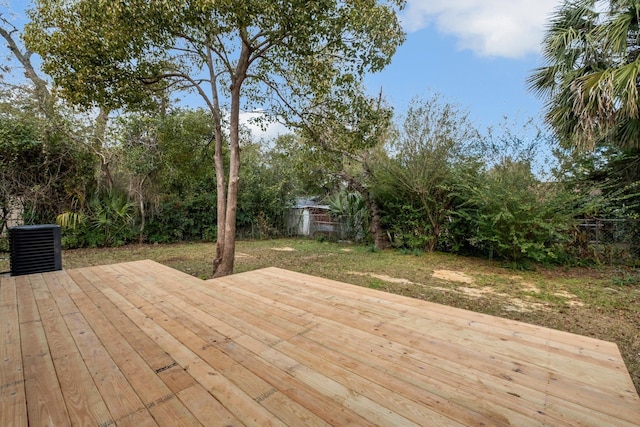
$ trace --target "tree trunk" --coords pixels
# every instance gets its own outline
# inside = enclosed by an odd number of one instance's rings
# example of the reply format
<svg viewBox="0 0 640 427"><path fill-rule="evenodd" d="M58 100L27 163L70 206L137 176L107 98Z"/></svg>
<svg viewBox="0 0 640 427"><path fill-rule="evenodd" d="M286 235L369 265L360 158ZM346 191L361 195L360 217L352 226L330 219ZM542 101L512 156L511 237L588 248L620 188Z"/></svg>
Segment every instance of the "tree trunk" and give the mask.
<svg viewBox="0 0 640 427"><path fill-rule="evenodd" d="M426 252L430 253L435 251L439 241L440 230L440 226L436 224L437 225L432 225L432 238L428 240L425 248Z"/></svg>
<svg viewBox="0 0 640 427"><path fill-rule="evenodd" d="M371 219L369 229L374 239L374 245L376 249L382 250L389 247L389 243L388 236L382 226L382 221L380 209L375 200L368 189L354 177L350 175L345 171L341 171L340 176L347 181L348 186L362 195L369 210L371 215Z"/></svg>
<svg viewBox="0 0 640 427"><path fill-rule="evenodd" d="M371 197L366 197L365 200L371 212L371 216L370 231L374 238L374 248L381 250L385 249L389 247L389 241L388 236L386 232L382 226L382 220L380 210L375 200Z"/></svg>
<svg viewBox="0 0 640 427"><path fill-rule="evenodd" d="M219 277L232 274L234 266L235 250L236 224L238 186L239 182L240 153L239 144L239 125L240 95L238 85L232 86L231 100L230 123L230 156L228 185L226 199L226 206L224 226L223 252L221 261L217 266L214 277Z"/></svg>
<svg viewBox="0 0 640 427"><path fill-rule="evenodd" d="M216 196L217 219L216 250L213 262L213 275L215 276L222 262L224 254L226 207L226 183L223 154L223 142L222 119L217 88L217 77L211 49L207 47L207 63L209 71L211 83L211 103L209 103L214 123L214 137L215 141L214 160L214 164L216 175Z"/></svg>
<svg viewBox="0 0 640 427"><path fill-rule="evenodd" d="M102 106L96 118L95 130L93 142L91 147L101 161L96 174L98 189L106 189L107 191L111 191L113 187L113 180L110 171L109 162L105 154L104 143L109 116L110 111Z"/></svg>
<svg viewBox="0 0 640 427"><path fill-rule="evenodd" d="M434 252L438 244L441 231L441 225L440 216L432 211L429 207L428 202L423 199L423 205L426 211L432 230L432 238L428 240L425 249L428 252Z"/></svg>
<svg viewBox="0 0 640 427"><path fill-rule="evenodd" d="M225 192L226 188L225 170L224 166L222 129L220 112L217 106L217 96L215 97L216 107L214 114L215 139L214 166L215 164L216 178L217 210L217 225L216 248L216 254L213 263L213 275L215 276L223 260L224 252L226 213L227 200Z"/></svg>
<svg viewBox="0 0 640 427"><path fill-rule="evenodd" d="M238 63L231 84L231 103L229 125L230 133L229 137L230 153L230 158L226 200L226 208L224 216L224 237L217 240L223 244L221 261L215 266L214 277L218 277L233 274L235 253L237 203L240 161L239 121L241 94L241 87L246 75L249 64L248 60L250 53L248 45L243 43Z"/></svg>
<svg viewBox="0 0 640 427"><path fill-rule="evenodd" d="M133 176L129 178L129 196L133 196L134 200L138 203L138 207L140 214L140 226L138 230L138 243L144 243L144 231L146 224L146 212L144 206L145 199L144 194L144 184L147 179L147 175L141 178L138 176Z"/></svg>
<svg viewBox="0 0 640 427"><path fill-rule="evenodd" d="M146 224L146 213L142 196L141 195L139 202L140 215L141 219L139 234L139 242L141 245L144 241L144 232Z"/></svg>

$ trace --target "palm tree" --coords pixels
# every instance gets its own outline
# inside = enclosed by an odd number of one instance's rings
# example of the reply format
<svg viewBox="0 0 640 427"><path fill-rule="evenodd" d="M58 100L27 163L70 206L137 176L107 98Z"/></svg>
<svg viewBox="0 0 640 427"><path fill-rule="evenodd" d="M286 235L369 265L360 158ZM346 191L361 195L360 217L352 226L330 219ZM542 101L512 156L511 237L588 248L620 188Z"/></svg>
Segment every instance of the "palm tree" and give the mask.
<svg viewBox="0 0 640 427"><path fill-rule="evenodd" d="M547 99L546 110L546 119L557 133L563 145L590 148L601 145L613 145L624 150L640 148L640 97L638 92L640 81L640 0L567 0L555 11L543 43L544 66L536 69L528 81L530 89Z"/></svg>

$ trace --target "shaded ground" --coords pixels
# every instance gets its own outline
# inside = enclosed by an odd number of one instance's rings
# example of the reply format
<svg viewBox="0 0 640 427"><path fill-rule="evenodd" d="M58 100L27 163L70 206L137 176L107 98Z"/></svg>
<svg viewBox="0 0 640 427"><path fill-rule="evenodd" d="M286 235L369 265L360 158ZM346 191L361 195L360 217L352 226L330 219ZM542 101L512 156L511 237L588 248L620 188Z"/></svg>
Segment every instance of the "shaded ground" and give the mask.
<svg viewBox="0 0 640 427"><path fill-rule="evenodd" d="M535 271L516 271L504 268L495 262L446 254L403 255L396 251L372 252L364 247L294 239L273 241L238 242L235 272L241 272L269 266L279 267L462 308L576 333L617 343L633 379L636 389L640 391L640 270L607 268L539 268ZM142 259L152 259L204 279L211 277L211 263L215 249L214 244L181 244L177 245L140 245L111 249L92 249L68 251L63 252L63 266L69 268Z"/></svg>

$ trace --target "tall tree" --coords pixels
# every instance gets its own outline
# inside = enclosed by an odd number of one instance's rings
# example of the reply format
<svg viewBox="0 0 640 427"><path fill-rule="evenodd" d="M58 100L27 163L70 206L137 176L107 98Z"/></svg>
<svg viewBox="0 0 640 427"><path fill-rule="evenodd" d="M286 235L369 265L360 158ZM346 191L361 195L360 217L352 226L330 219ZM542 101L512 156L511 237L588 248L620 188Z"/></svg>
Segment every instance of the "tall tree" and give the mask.
<svg viewBox="0 0 640 427"><path fill-rule="evenodd" d="M50 127L65 131L66 121L61 110L60 99L50 91L46 78L39 74L32 60L34 51L22 45L22 35L20 29L14 25L4 12L0 11L0 36L5 40L6 46L12 57L16 59L25 76L31 84L31 87L21 86L17 91L28 92L37 102L38 112L46 117L50 123ZM104 142L110 110L111 109L99 104L92 135L88 138L84 138L79 135L67 131L67 136L85 144L91 149L100 160L97 172L98 185L111 188L112 184L109 167L109 162L107 152L104 148ZM13 71L9 65L3 69L9 72Z"/></svg>
<svg viewBox="0 0 640 427"><path fill-rule="evenodd" d="M300 133L308 144L317 150L315 154L320 164L322 164L351 190L361 195L370 213L369 231L373 237L375 248L383 249L388 246L387 234L382 225L381 210L372 192L373 178L372 164L383 149L383 145L391 126L392 110L384 104L381 93L377 99L366 96L362 88L354 87L347 90L335 90L321 98L314 99L314 104L310 105L299 126ZM349 99L349 103L345 104L343 99Z"/></svg>
<svg viewBox="0 0 640 427"><path fill-rule="evenodd" d="M0 68L0 217L0 234L6 225L7 213L18 211L26 222L51 221L60 212L67 210L80 199L83 192L92 185L89 169L93 159L84 146L78 142L86 139L82 127L72 121L72 116L49 89L46 79L38 72L33 60L34 52L24 46L20 29L12 21L12 15L0 4L0 37L7 52L7 60ZM26 80L21 79L17 74L18 69L22 71Z"/></svg>
<svg viewBox="0 0 640 427"><path fill-rule="evenodd" d="M364 72L382 70L404 38L395 11L404 6L405 0L351 0L347 1L259 0L240 2L229 0L158 1L134 0L119 2L100 0L79 0L68 2L40 0L35 3L26 37L28 45L43 56L43 65L67 98L86 107L103 105L115 108L138 106L146 102L149 87L172 88L196 91L210 110L215 130L215 165L217 181L217 212L218 230L214 276L232 274L234 261L237 202L240 160L239 123L241 107L260 107L291 122L302 106L336 86L348 87L359 81ZM223 160L223 143L229 143L230 160L227 172ZM228 111L228 140L224 134L224 119Z"/></svg>
<svg viewBox="0 0 640 427"><path fill-rule="evenodd" d="M554 13L543 43L543 54L546 64L535 70L529 80L531 89L547 99L546 118L555 130L564 145L592 148L600 144L609 144L624 149L636 149L640 147L640 98L638 90L640 82L640 2L636 0L576 0L564 2Z"/></svg>
<svg viewBox="0 0 640 427"><path fill-rule="evenodd" d="M411 102L403 121L389 144L390 159L382 164L378 175L382 182L387 181L387 185L392 188L391 193L406 198L405 206L415 201L420 210L420 216L425 218L428 226L425 248L429 252L436 249L456 199L455 184L456 180L464 178L463 170L470 164L475 166L476 160L480 152L480 137L468 118L468 113L462 110L454 104L443 101L438 94L426 98L416 97Z"/></svg>

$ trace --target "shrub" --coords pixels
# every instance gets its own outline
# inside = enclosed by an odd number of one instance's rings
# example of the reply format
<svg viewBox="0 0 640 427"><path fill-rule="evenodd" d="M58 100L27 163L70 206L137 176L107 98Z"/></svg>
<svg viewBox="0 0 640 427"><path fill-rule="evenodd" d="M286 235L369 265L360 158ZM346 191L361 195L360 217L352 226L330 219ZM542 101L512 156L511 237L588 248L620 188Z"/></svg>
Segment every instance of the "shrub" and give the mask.
<svg viewBox="0 0 640 427"><path fill-rule="evenodd" d="M471 182L462 188L464 202L454 213L454 224L451 228L452 234L457 235L454 240L466 240L469 246L486 256L506 260L517 265L528 261L543 262L554 262L562 256L563 247L562 243L569 239L572 220L568 200L572 197L554 184L540 182L532 173L528 163L505 161L479 176L477 182Z"/></svg>

